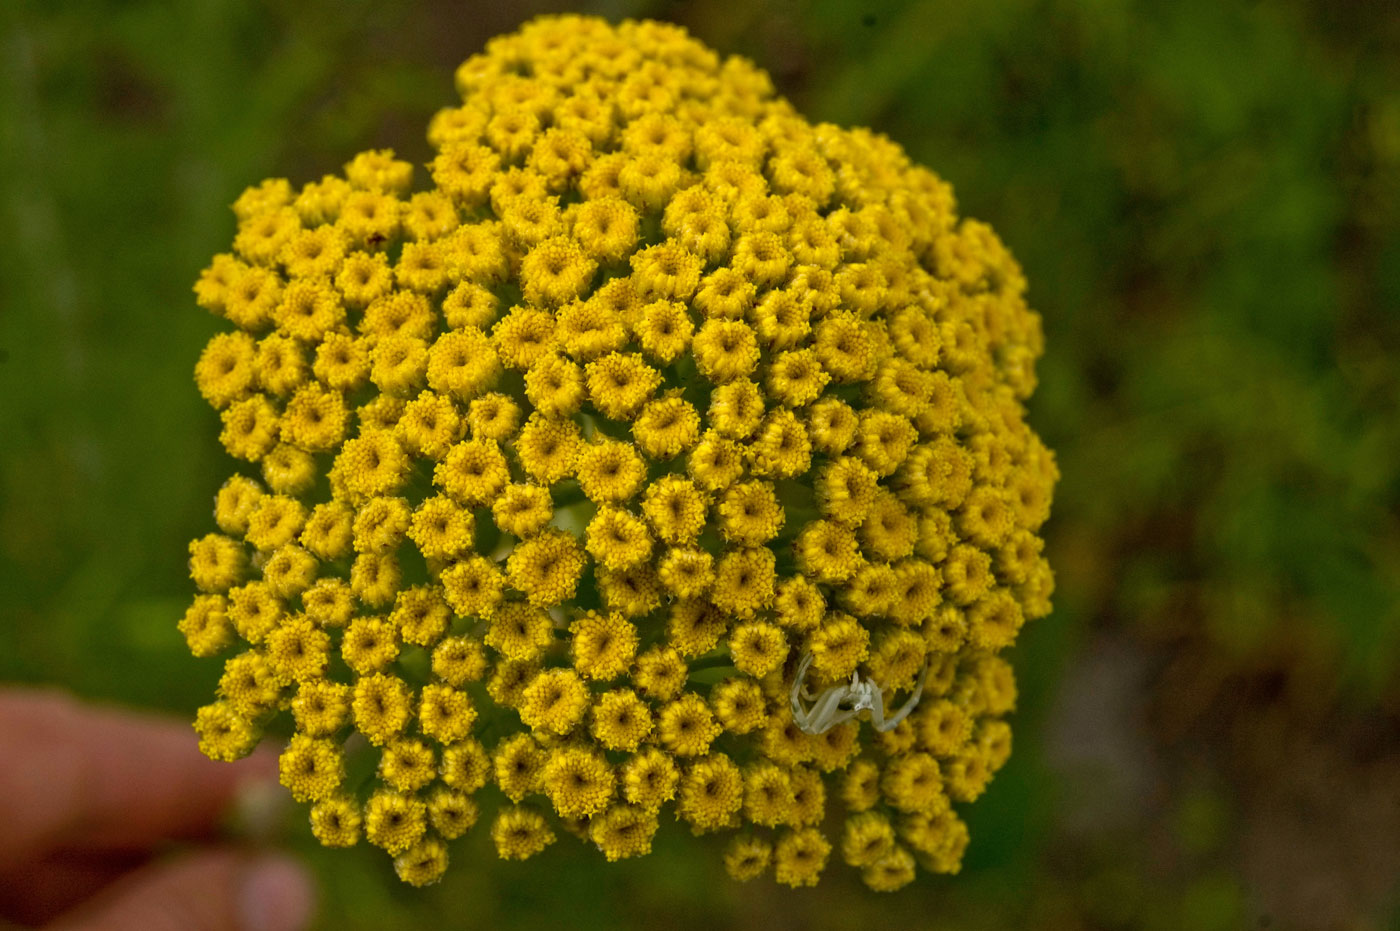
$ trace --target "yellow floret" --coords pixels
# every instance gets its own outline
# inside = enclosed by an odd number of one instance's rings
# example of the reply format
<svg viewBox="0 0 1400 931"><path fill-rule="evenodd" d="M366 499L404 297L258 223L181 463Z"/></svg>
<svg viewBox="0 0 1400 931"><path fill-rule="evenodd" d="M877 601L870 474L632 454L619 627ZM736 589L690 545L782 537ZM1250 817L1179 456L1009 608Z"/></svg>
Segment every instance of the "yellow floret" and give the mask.
<svg viewBox="0 0 1400 931"><path fill-rule="evenodd" d="M541 785L545 795L549 798L557 813L563 818L584 818L600 813L607 805L613 793L615 781L611 768L602 754L580 748L561 748L551 753L541 772Z"/></svg>
<svg viewBox="0 0 1400 931"><path fill-rule="evenodd" d="M686 770L680 782L677 799L677 814L689 823L697 834L718 830L729 825L734 821L743 804L744 789L741 771L726 754L714 754L700 759Z"/></svg>
<svg viewBox="0 0 1400 931"><path fill-rule="evenodd" d="M759 877L767 870L772 858L772 845L765 840L749 835L736 835L726 848L724 856L724 864L729 875L737 881L746 882Z"/></svg>
<svg viewBox="0 0 1400 931"><path fill-rule="evenodd" d="M592 710L591 733L603 747L612 750L635 750L652 729L652 717L649 707L630 690L617 690L604 693L599 697Z"/></svg>
<svg viewBox="0 0 1400 931"><path fill-rule="evenodd" d="M541 814L535 811L517 806L501 810L492 827L491 834L499 856L504 859L526 859L540 852L555 841L556 837Z"/></svg>
<svg viewBox="0 0 1400 931"><path fill-rule="evenodd" d="M194 656L203 657L214 655L233 644L236 633L227 616L227 599L221 595L202 594L195 596L192 604L185 612L177 626Z"/></svg>
<svg viewBox="0 0 1400 931"><path fill-rule="evenodd" d="M298 801L322 801L334 794L344 778L344 762L340 747L330 741L298 735L293 737L290 744L279 760L280 781Z"/></svg>
<svg viewBox="0 0 1400 931"><path fill-rule="evenodd" d="M416 797L391 790L381 790L372 795L366 804L364 816L365 833L368 840L393 856L411 848L426 833L426 806Z"/></svg>
<svg viewBox="0 0 1400 931"><path fill-rule="evenodd" d="M588 708L588 690L577 674L569 670L555 669L539 673L524 690L520 710L521 720L533 729L560 735L567 733L581 721Z"/></svg>

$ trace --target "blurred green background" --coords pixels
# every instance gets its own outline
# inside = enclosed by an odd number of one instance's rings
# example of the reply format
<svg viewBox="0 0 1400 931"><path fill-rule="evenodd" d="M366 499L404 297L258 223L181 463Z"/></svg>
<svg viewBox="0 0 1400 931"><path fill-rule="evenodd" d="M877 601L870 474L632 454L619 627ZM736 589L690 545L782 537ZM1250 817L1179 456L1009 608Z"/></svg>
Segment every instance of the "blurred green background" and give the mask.
<svg viewBox="0 0 1400 931"><path fill-rule="evenodd" d="M1400 928L1400 196L1400 7L1364 0L1258 2L1093 0L632 2L580 3L584 12L674 19L718 50L753 57L810 118L877 127L954 184L964 213L990 221L1024 264L1049 338L1032 420L1058 454L1064 475L1047 534L1059 581L1055 614L1028 629L1015 653L1023 691L1012 761L969 814L973 838L962 876L922 879L893 897L866 893L842 867L809 892L727 882L710 845L664 831L652 858L611 866L571 842L524 866L496 862L481 830L457 845L447 880L424 893L401 887L375 852L318 854L299 825L289 839L310 856L325 889L322 926L785 928ZM174 625L189 596L184 544L210 528L211 496L230 467L189 372L217 322L192 304L195 274L233 235L232 198L265 176L316 179L362 148L388 146L421 164L427 117L453 99L450 70L492 36L553 5L359 1L8 2L0 14L0 680L63 683L81 694L188 714L212 692L218 663L191 661Z"/></svg>

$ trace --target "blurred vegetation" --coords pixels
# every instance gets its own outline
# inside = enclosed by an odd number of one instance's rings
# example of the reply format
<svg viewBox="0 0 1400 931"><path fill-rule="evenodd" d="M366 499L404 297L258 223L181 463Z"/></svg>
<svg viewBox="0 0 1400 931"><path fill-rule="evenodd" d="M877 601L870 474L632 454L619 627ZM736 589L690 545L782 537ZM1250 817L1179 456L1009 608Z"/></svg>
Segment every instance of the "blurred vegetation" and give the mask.
<svg viewBox="0 0 1400 931"><path fill-rule="evenodd" d="M523 867L495 862L480 831L460 845L447 881L424 894L400 888L379 856L311 853L299 826L291 841L310 851L326 889L325 927L436 926L1114 928L1400 928L1400 688L1400 11L1383 3L1082 0L609 2L581 5L611 18L647 15L678 20L715 48L754 57L811 118L877 127L954 183L964 212L991 222L1024 264L1049 338L1032 416L1063 466L1049 549L1060 578L1056 613L1025 633L1016 658L1023 694L1014 759L971 813L973 841L963 874L876 898L835 869L814 894L729 884L708 845L664 831L653 858L611 867L570 843ZM216 444L217 421L191 386L190 367L217 323L194 307L189 288L199 268L232 237L231 201L244 186L274 174L309 181L372 145L424 162L426 118L452 98L450 68L545 6L309 0L299 3L11 0L0 12L0 204L7 236L0 254L0 679L61 683L83 694L188 713L213 689L216 667L191 660L173 626L189 596L184 543L208 528L211 496L230 467Z"/></svg>

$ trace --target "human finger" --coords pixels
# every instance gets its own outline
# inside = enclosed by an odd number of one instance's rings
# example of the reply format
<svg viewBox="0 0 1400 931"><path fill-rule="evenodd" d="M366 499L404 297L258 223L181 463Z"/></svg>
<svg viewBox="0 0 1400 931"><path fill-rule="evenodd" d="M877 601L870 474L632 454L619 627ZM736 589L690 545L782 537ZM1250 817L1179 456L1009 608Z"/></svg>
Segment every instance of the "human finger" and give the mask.
<svg viewBox="0 0 1400 931"><path fill-rule="evenodd" d="M13 761L0 769L0 822L7 826L0 834L0 869L51 850L72 846L107 847L146 846L166 838L197 836L212 831L243 782L275 779L276 761L272 754L260 754L235 764L216 763L203 757L189 728L146 713L84 706L60 693L17 689L0 690L0 759Z"/></svg>
<svg viewBox="0 0 1400 931"><path fill-rule="evenodd" d="M314 906L314 892L305 871L291 860L279 856L263 857L251 861L231 851L207 850L143 867L48 926L55 931L270 931L296 931L306 925Z"/></svg>
<svg viewBox="0 0 1400 931"><path fill-rule="evenodd" d="M27 927L40 925L95 894L122 876L133 871L149 861L150 855L145 852L115 851L59 851L47 856L22 861L9 870L0 873L0 927L6 919Z"/></svg>

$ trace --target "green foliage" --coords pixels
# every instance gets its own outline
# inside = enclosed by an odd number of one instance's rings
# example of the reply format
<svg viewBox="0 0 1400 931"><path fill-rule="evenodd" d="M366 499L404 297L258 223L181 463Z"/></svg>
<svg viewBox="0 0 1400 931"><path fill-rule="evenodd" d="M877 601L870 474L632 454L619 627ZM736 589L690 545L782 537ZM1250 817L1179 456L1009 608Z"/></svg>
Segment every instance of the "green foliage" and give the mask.
<svg viewBox="0 0 1400 931"><path fill-rule="evenodd" d="M810 117L880 128L953 183L965 213L990 221L1024 264L1048 339L1032 416L1063 466L1049 552L1060 575L1056 614L1026 632L1017 659L1023 695L1014 759L972 813L973 842L964 876L878 899L836 880L814 895L730 885L688 839L664 830L653 858L608 868L566 843L526 866L494 862L477 830L448 881L424 894L401 888L376 857L312 854L328 890L327 927L444 924L713 927L745 922L853 926L993 927L1024 920L1053 926L1068 898L1035 878L1055 828L1057 794L1039 725L1078 644L1096 630L1140 638L1201 636L1226 666L1288 641L1354 704L1373 702L1394 681L1400 652L1400 262L1400 24L1323 4L1014 0L993 3L700 0L694 3L604 3L598 13L676 17L713 46L757 58ZM418 129L451 95L450 68L526 11L477 14L475 5L343 2L170 4L19 1L0 11L0 201L7 232L0 273L0 679L64 683L84 694L189 712L215 684L216 665L191 661L173 626L190 592L183 566L186 541L204 531L220 474L216 418L194 392L189 370L216 322L193 306L189 288L200 266L232 236L228 204L246 184L273 174L304 181L336 168L357 148L390 145L420 163L429 151ZM1236 877L1205 871L1160 911L1180 927L1241 927L1254 920ZM1074 907L1118 926L1151 907L1152 881L1122 870L1086 884ZM1194 850L1225 815L1195 802L1179 816Z"/></svg>

